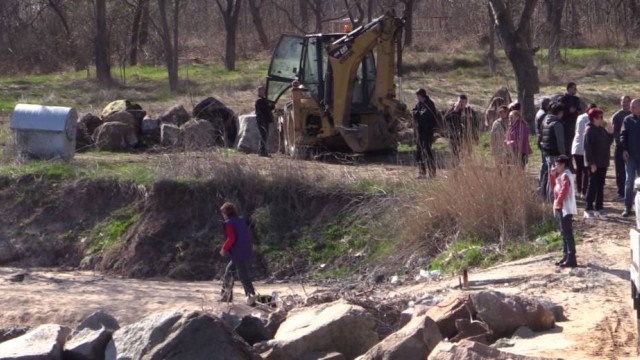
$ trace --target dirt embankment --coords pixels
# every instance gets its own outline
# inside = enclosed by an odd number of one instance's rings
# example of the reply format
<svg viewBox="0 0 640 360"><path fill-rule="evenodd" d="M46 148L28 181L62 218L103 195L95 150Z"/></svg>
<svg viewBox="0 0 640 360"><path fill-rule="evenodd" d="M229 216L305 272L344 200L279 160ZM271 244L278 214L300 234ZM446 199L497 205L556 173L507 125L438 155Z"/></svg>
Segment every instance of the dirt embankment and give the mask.
<svg viewBox="0 0 640 360"><path fill-rule="evenodd" d="M257 253L253 271L259 278L276 273L282 277L307 270L309 265L292 256L266 259L262 252L266 249L282 248L304 236L300 229L312 224L334 223L340 219L340 213L354 199L316 189L307 184L294 184L274 190L272 184L237 184L236 188L214 182L189 183L174 181L160 181L149 187L113 180L66 180L28 175L16 179L0 178L0 266L47 267L68 267L99 270L128 277L143 278L162 276L184 280L208 280L220 274L225 262L216 251L223 241L222 220L218 210L223 201L233 201L243 206L242 213L247 214L256 235Z"/></svg>

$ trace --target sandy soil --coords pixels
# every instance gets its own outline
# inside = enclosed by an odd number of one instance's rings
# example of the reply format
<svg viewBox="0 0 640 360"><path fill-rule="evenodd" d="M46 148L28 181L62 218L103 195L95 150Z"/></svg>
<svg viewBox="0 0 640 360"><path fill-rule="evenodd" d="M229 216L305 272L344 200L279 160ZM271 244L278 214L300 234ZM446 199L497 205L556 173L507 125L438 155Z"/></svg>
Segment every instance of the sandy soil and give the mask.
<svg viewBox="0 0 640 360"><path fill-rule="evenodd" d="M563 306L568 321L559 322L556 328L530 339L517 340L514 346L503 350L521 354L576 359L638 359L635 314L630 300L629 272L629 229L635 226L635 219L621 217L622 203L604 202L610 216L604 220L582 220L582 210L575 220L575 230L583 239L577 250L580 267L572 270L556 268L553 264L558 254L539 256L500 265L489 269L473 271L470 275L470 290L457 290L458 279L450 277L437 281L419 283L392 288L388 284L375 289L370 295L381 296L396 293L420 296L426 292L494 290L546 298ZM92 272L37 270L28 270L24 282L10 282L8 276L25 270L6 268L0 268L0 303L5 306L0 315L0 327L22 324L33 325L52 322L72 326L94 310L103 309L111 313L123 324L134 322L147 314L160 310L187 309L213 311L223 310L226 305L216 302L220 285L216 282L179 282L160 280L138 280L115 278ZM410 168L387 165L378 165L372 168L331 165L334 170L346 173L364 171L394 176L409 176L413 174ZM280 295L297 294L308 295L319 288L294 284L268 285L258 282L256 286L262 294L277 291ZM607 179L606 200L612 198L613 168ZM253 161L271 161L279 159L259 159ZM235 297L242 298L238 291Z"/></svg>

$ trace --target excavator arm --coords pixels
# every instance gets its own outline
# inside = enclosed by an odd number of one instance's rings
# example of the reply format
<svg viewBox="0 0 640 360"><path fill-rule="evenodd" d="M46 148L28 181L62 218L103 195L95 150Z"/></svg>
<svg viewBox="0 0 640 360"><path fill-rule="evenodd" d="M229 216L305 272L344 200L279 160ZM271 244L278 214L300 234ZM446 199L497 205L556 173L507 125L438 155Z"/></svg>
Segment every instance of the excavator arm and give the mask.
<svg viewBox="0 0 640 360"><path fill-rule="evenodd" d="M332 89L331 105L332 111L331 115L335 124L339 129L352 127L350 120L352 94L358 67L366 55L376 48L377 54L377 72L375 89L371 104L381 112L389 114L389 107L394 105L395 92L394 75L396 56L395 49L397 38L403 26L403 21L391 13L387 13L365 25L354 30L343 37L337 40L328 47L329 61L331 67Z"/></svg>

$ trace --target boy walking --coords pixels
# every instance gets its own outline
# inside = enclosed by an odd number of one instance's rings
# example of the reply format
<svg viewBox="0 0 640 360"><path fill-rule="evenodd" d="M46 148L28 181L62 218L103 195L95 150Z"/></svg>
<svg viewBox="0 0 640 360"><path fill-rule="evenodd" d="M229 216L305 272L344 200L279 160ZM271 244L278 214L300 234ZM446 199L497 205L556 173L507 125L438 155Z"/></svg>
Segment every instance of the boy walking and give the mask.
<svg viewBox="0 0 640 360"><path fill-rule="evenodd" d="M231 302L233 298L232 292L233 280L233 274L237 272L245 292L247 305L254 306L256 297L250 274L250 262L252 255L252 235L250 230L244 219L238 216L235 206L229 202L225 202L220 209L224 220L224 229L226 237L225 241L220 252L221 257L230 256L231 259L226 268L223 278L222 301Z"/></svg>

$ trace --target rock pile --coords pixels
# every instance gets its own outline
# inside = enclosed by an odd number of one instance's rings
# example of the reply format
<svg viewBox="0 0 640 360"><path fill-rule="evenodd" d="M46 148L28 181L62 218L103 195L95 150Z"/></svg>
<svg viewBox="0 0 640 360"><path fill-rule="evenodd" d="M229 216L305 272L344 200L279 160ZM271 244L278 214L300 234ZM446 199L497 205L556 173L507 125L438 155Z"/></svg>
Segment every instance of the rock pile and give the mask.
<svg viewBox="0 0 640 360"><path fill-rule="evenodd" d="M0 343L0 359L108 359L259 359L278 360L301 359L356 359L360 360L395 359L540 359L507 353L487 345L501 338L513 336L511 341L535 335L534 331L544 331L556 326L553 313L535 300L515 295L506 295L492 290L472 293L454 293L432 307L422 305L416 307L410 320L395 332L381 339L376 330L376 317L366 309L342 299L287 311L266 306L254 308L243 305L232 305L216 315L200 311L167 311L152 314L135 323L120 327L116 319L101 310L92 314L73 330L61 325L49 324L40 326L27 332L19 332Z"/></svg>

